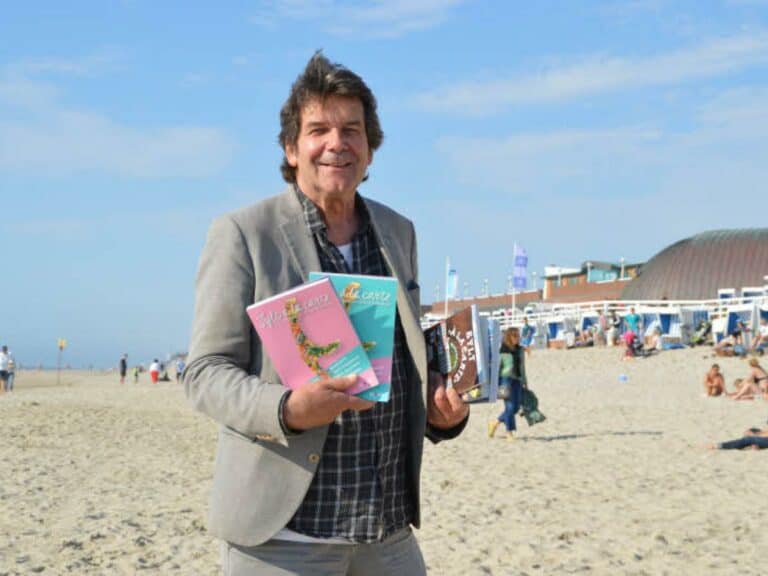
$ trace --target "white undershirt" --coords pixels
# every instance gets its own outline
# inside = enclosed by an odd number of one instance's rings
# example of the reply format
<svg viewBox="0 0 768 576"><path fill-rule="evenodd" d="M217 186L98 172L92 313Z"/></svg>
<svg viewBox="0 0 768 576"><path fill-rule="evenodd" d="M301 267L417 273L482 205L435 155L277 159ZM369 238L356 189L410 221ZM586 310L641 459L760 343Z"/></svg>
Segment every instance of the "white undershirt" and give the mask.
<svg viewBox="0 0 768 576"><path fill-rule="evenodd" d="M347 264L350 269L352 268L353 264L352 243L345 244L336 246L344 258Z"/></svg>
<svg viewBox="0 0 768 576"><path fill-rule="evenodd" d="M319 538L305 535L294 531L288 528L283 528L276 534L271 539L286 541L305 543L324 544L333 544L350 545L355 543L347 538L339 537Z"/></svg>

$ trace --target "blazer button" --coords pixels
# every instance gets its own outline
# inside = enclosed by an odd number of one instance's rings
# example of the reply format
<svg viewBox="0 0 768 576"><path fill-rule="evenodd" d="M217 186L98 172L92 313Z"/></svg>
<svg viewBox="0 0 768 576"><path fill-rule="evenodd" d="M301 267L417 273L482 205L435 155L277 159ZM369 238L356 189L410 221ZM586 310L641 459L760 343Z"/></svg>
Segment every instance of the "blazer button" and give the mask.
<svg viewBox="0 0 768 576"><path fill-rule="evenodd" d="M320 455L317 453L310 453L308 457L309 462L313 464L317 464L320 460Z"/></svg>

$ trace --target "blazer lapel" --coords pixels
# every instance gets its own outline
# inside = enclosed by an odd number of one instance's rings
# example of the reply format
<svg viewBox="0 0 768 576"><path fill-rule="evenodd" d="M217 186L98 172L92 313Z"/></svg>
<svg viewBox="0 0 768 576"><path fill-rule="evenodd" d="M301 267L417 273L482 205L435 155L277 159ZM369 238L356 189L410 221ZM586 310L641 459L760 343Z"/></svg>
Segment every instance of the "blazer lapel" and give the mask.
<svg viewBox="0 0 768 576"><path fill-rule="evenodd" d="M295 195L293 188L289 186L282 195L285 220L280 227L282 235L292 261L304 281L308 280L309 271L321 271L321 265L313 238L305 222L301 205Z"/></svg>

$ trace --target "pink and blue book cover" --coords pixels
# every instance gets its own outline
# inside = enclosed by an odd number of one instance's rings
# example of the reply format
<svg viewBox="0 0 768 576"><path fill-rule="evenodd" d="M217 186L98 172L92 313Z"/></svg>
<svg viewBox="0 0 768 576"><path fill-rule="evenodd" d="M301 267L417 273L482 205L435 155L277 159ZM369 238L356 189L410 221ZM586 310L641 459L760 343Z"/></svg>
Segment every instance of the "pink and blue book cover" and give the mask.
<svg viewBox="0 0 768 576"><path fill-rule="evenodd" d="M379 381L379 385L364 391L357 395L367 400L386 403L390 398L397 302L397 279L390 277L310 272L310 280L323 277L329 277L349 316Z"/></svg>
<svg viewBox="0 0 768 576"><path fill-rule="evenodd" d="M295 389L320 378L330 378L353 374L358 374L358 382L348 392L355 395L380 384L373 368L353 326L329 279L325 278L304 284L249 306L246 311L283 384L291 389Z"/></svg>

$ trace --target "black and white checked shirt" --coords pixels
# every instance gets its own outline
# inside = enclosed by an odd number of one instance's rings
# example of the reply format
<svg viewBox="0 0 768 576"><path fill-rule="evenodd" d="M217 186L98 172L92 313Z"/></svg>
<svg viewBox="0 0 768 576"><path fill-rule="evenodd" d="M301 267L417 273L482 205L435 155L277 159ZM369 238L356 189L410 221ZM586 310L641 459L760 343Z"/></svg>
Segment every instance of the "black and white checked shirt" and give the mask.
<svg viewBox="0 0 768 576"><path fill-rule="evenodd" d="M372 409L361 412L345 411L330 426L316 474L302 503L286 528L306 535L320 538L341 537L364 543L378 542L411 523L414 514L413 497L407 481L406 409L408 392L406 366L408 352L398 313L396 325L390 401L376 404ZM313 235L323 272L391 276L384 261L364 201L357 195L356 206L360 226L352 241L352 265L350 269L338 248L328 240L326 226L317 207L296 188L296 193L303 207L306 222Z"/></svg>

